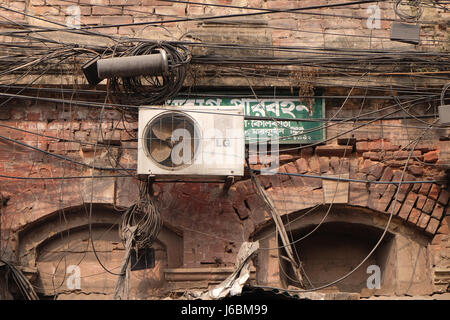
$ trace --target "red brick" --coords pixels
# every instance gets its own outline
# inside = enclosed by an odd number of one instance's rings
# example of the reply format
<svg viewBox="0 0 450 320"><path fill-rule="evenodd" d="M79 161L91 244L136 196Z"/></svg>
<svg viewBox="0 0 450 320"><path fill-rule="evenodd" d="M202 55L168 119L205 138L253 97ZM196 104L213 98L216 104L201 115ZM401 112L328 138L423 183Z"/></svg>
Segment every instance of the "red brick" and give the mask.
<svg viewBox="0 0 450 320"><path fill-rule="evenodd" d="M400 150L402 151L397 151L393 152L393 156L392 154L393 159L398 160L405 160L409 158L411 153L410 151L404 150ZM413 151L411 157L417 157L421 156L421 152L419 151Z"/></svg>
<svg viewBox="0 0 450 320"><path fill-rule="evenodd" d="M92 15L98 15L102 16L109 15L121 15L122 13L122 7L106 7L94 6L92 9Z"/></svg>
<svg viewBox="0 0 450 320"><path fill-rule="evenodd" d="M365 185L365 184L360 183L350 182L349 187L349 204L352 205L365 207L369 205L368 204L369 194ZM357 173L353 178L360 179L365 179L365 175L361 173ZM385 211L377 208L371 208L378 211Z"/></svg>
<svg viewBox="0 0 450 320"><path fill-rule="evenodd" d="M290 179L289 175L283 174L279 176L281 181L286 181ZM282 173L287 173L287 168L286 170L287 165L282 165L281 167L280 165L279 172Z"/></svg>
<svg viewBox="0 0 450 320"><path fill-rule="evenodd" d="M400 189L400 190L397 195L397 200L401 202L405 199L406 195L411 187L411 184L401 184ZM403 181L407 181L414 180L414 178L410 175L406 173L403 177L403 180L401 179L402 175L402 171L394 171L394 176L392 180L393 181L399 181L397 182Z"/></svg>
<svg viewBox="0 0 450 320"><path fill-rule="evenodd" d="M154 0L142 0L142 5L145 6L171 6L174 4L170 2L169 2Z"/></svg>
<svg viewBox="0 0 450 320"><path fill-rule="evenodd" d="M300 158L296 160L296 164L298 169L298 172L303 174L310 170L309 169L309 168L307 160L304 158Z"/></svg>
<svg viewBox="0 0 450 320"><path fill-rule="evenodd" d="M418 198L416 205L416 209L417 208L420 210L422 210L423 207L427 199L428 198L424 195L420 194L419 193Z"/></svg>
<svg viewBox="0 0 450 320"><path fill-rule="evenodd" d="M435 204L435 201L429 198L428 198L425 203L424 207L423 207L422 211L426 212L427 214L431 214L432 211Z"/></svg>
<svg viewBox="0 0 450 320"><path fill-rule="evenodd" d="M125 24L129 24L133 23L133 17L131 16L125 16L121 15L123 16L102 16L102 20L101 18L102 23L106 25Z"/></svg>
<svg viewBox="0 0 450 320"><path fill-rule="evenodd" d="M99 140L97 141L104 143L117 143L121 141L121 131L119 130L115 130L113 131L101 132L100 136L99 134Z"/></svg>
<svg viewBox="0 0 450 320"><path fill-rule="evenodd" d="M439 226L439 220L435 219L436 218L431 218L428 224L428 225L425 230L427 233L432 234L434 235L436 232Z"/></svg>
<svg viewBox="0 0 450 320"><path fill-rule="evenodd" d="M367 152L363 153L363 158L365 158L369 159L373 161L380 161L382 157L380 153L378 152Z"/></svg>
<svg viewBox="0 0 450 320"><path fill-rule="evenodd" d="M373 175L377 179L379 179L381 176L385 167L386 166L382 163L376 163L376 164L370 167L369 170L369 174Z"/></svg>
<svg viewBox="0 0 450 320"><path fill-rule="evenodd" d="M420 183L416 183L412 185L412 189L411 190L416 193L420 193L419 192L421 185Z"/></svg>
<svg viewBox="0 0 450 320"><path fill-rule="evenodd" d="M440 192L440 187L435 184L433 184L428 195L428 197L434 199L432 200L437 200Z"/></svg>
<svg viewBox="0 0 450 320"><path fill-rule="evenodd" d="M408 171L414 175L416 176L420 176L423 175L423 166L415 165L410 165L412 166L408 166Z"/></svg>
<svg viewBox="0 0 450 320"><path fill-rule="evenodd" d="M254 189L253 184L250 180L246 180L235 184L236 188L236 191L241 195L245 196L245 197L255 193Z"/></svg>
<svg viewBox="0 0 450 320"><path fill-rule="evenodd" d="M390 167L386 167L386 168L383 173L383 174L380 179L380 181L391 181L391 180L393 176L393 171Z"/></svg>
<svg viewBox="0 0 450 320"><path fill-rule="evenodd" d="M238 215L240 220L244 220L248 218L251 213L251 211L246 206L244 202L243 201L239 201L235 203L233 203L233 207Z"/></svg>
<svg viewBox="0 0 450 320"><path fill-rule="evenodd" d="M413 208L410 213L409 217L408 218L408 222L412 222L410 223L415 224L417 223L420 216L421 215L421 211L415 208Z"/></svg>
<svg viewBox="0 0 450 320"><path fill-rule="evenodd" d="M283 163L290 162L294 160L295 159L296 159L293 155L289 154L280 154L279 157L279 161Z"/></svg>
<svg viewBox="0 0 450 320"><path fill-rule="evenodd" d="M290 176L290 178L295 186L297 187L301 187L305 185L304 184L302 177L298 176ZM298 173L298 170L294 162L292 162L287 164L286 165L286 169L288 173Z"/></svg>
<svg viewBox="0 0 450 320"><path fill-rule="evenodd" d="M31 14L39 15L39 16L58 15L62 14L63 12L59 11L61 10L56 7L46 6L31 6L29 9Z"/></svg>
<svg viewBox="0 0 450 320"><path fill-rule="evenodd" d="M377 193L381 196L389 185L387 184L383 184L379 183L375 184L375 183L370 186L371 190L372 191ZM384 170L382 177L381 175L380 181L391 181L393 173L392 169L388 167Z"/></svg>
<svg viewBox="0 0 450 320"><path fill-rule="evenodd" d="M424 162L431 163L436 162L438 160L439 152L435 150L433 151L431 151L424 154Z"/></svg>
<svg viewBox="0 0 450 320"><path fill-rule="evenodd" d="M170 7L166 6L167 7L156 6L155 9L155 14L158 14L168 16L176 16L178 17L185 16L186 12L186 7L185 5L183 6L174 6ZM166 17L171 19L174 17Z"/></svg>
<svg viewBox="0 0 450 320"><path fill-rule="evenodd" d="M368 174L371 168L371 167L376 163L368 159L365 159L362 164L362 167L360 169L361 172L367 174Z"/></svg>
<svg viewBox="0 0 450 320"><path fill-rule="evenodd" d="M92 5L93 3L101 5L107 5L109 4L109 0L79 0L79 3L82 4L88 5Z"/></svg>
<svg viewBox="0 0 450 320"><path fill-rule="evenodd" d="M56 152L73 151L77 151L80 149L80 145L79 143L71 142L56 142L54 143L50 143L48 148L50 152Z"/></svg>
<svg viewBox="0 0 450 320"><path fill-rule="evenodd" d="M433 217L439 220L442 218L444 211L444 207L438 203L435 207L432 212L432 217Z"/></svg>
<svg viewBox="0 0 450 320"><path fill-rule="evenodd" d="M50 130L60 130L64 129L79 130L80 128L80 122L74 121L63 121L57 120L59 121L54 121L49 123L47 128Z"/></svg>
<svg viewBox="0 0 450 320"><path fill-rule="evenodd" d="M321 173L325 173L329 171L329 158L325 157L320 157L318 158L319 162L320 170Z"/></svg>
<svg viewBox="0 0 450 320"><path fill-rule="evenodd" d="M360 153L367 152L369 150L368 147L368 142L366 141L361 141L356 143L356 151Z"/></svg>
<svg viewBox="0 0 450 320"><path fill-rule="evenodd" d="M307 148L302 148L300 152L302 157L309 157L313 155L313 148L311 147L305 147Z"/></svg>
<svg viewBox="0 0 450 320"><path fill-rule="evenodd" d="M139 5L141 2L141 0L109 0L111 6L112 5L124 6Z"/></svg>
<svg viewBox="0 0 450 320"><path fill-rule="evenodd" d="M371 151L394 151L399 149L399 146L395 145L392 145L389 141L383 140L377 140L373 141L369 141L368 144L368 150Z"/></svg>
<svg viewBox="0 0 450 320"><path fill-rule="evenodd" d="M444 206L446 206L448 204L449 198L449 192L447 190L443 189L442 189L438 199L438 202Z"/></svg>
<svg viewBox="0 0 450 320"><path fill-rule="evenodd" d="M100 25L101 23L101 16L82 16L80 20L83 25Z"/></svg>
<svg viewBox="0 0 450 320"><path fill-rule="evenodd" d="M425 229L427 226L430 219L430 216L424 213L422 213L416 225L420 228L423 229Z"/></svg>
<svg viewBox="0 0 450 320"><path fill-rule="evenodd" d="M32 121L37 121L42 120L42 119L41 115L42 116L40 112L28 112L27 115L27 120Z"/></svg>
<svg viewBox="0 0 450 320"><path fill-rule="evenodd" d="M408 217L418 197L418 195L414 193L410 192L407 197L399 213L399 217L400 217L405 220L407 220Z"/></svg>
<svg viewBox="0 0 450 320"><path fill-rule="evenodd" d="M320 173L320 165L319 161L317 157L311 157L309 160L309 167L312 172L316 173Z"/></svg>
<svg viewBox="0 0 450 320"><path fill-rule="evenodd" d="M430 183L423 183L419 191L420 194L427 196L431 187L432 184Z"/></svg>
<svg viewBox="0 0 450 320"><path fill-rule="evenodd" d="M447 220L449 220L450 222L450 218L443 218L439 228L437 231L437 232L442 234L447 235L449 234L449 226Z"/></svg>
<svg viewBox="0 0 450 320"><path fill-rule="evenodd" d="M348 146L330 145L324 145L322 146L318 146L315 151L317 156L336 156L340 157L345 156L350 156L352 152L353 148L352 146Z"/></svg>
<svg viewBox="0 0 450 320"><path fill-rule="evenodd" d="M388 185L387 189L385 191L382 196L376 204L377 210L379 211L388 212L387 209L395 193L396 189L397 188L393 185Z"/></svg>
<svg viewBox="0 0 450 320"><path fill-rule="evenodd" d="M401 206L402 208L402 203L396 200L393 200L391 204L386 212L389 214L393 213L393 215L397 215L399 213Z"/></svg>

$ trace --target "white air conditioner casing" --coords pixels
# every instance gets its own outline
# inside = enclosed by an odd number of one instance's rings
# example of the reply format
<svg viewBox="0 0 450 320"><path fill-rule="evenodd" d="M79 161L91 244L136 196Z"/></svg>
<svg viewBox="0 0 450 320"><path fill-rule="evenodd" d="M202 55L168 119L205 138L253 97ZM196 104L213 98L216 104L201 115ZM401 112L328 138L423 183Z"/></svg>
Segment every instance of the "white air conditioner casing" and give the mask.
<svg viewBox="0 0 450 320"><path fill-rule="evenodd" d="M151 175L160 180L174 180L207 179L221 178L229 176L243 176L244 172L245 145L244 126L244 112L242 107L236 106L227 107L207 106L189 106L166 106L162 107L144 106L139 108L138 153L137 175ZM172 115L190 118L195 125L198 141L193 159L180 167L174 168L163 165L154 159L150 153L148 144L145 143L151 129L162 116L169 120Z"/></svg>

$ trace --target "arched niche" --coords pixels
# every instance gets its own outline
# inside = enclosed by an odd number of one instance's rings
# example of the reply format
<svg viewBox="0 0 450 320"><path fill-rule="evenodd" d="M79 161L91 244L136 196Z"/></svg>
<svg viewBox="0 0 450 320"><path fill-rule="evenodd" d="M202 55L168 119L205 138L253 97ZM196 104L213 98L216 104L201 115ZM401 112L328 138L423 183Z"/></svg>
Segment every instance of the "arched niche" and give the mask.
<svg viewBox="0 0 450 320"><path fill-rule="evenodd" d="M287 214L282 217L292 242L304 237L304 239L295 243L295 249L314 288L329 283L350 272L366 257L380 238L390 216L369 209L344 205L334 205L326 217L328 206L321 206ZM365 296L378 295L420 295L433 293L432 278L432 271L428 247L429 239L416 228L406 224L403 220L393 217L383 241L366 262L348 278L327 289L327 291L352 292ZM257 228L251 238L260 241L261 248L256 261L257 280L259 284L285 288L297 285L289 263L281 256L287 256L276 233L274 223L271 221ZM366 280L374 273L368 267L374 265L380 267L381 275L380 289L368 289ZM267 248L279 248L270 250Z"/></svg>
<svg viewBox="0 0 450 320"><path fill-rule="evenodd" d="M112 299L124 253L124 247L118 233L118 227L121 220L121 211L110 206L92 204L91 227L89 231L89 203L84 206L64 209L53 213L19 231L18 238L17 259L21 265L36 267L38 272L37 280L35 284L38 292L44 297L63 299ZM183 242L182 233L164 223L157 240L153 245L155 252L155 267L131 272L130 289L130 297L135 298L146 298L160 294L165 291L164 269L180 267L183 263ZM90 241L90 236L94 240L95 252ZM77 285L75 278L79 276L80 280Z"/></svg>

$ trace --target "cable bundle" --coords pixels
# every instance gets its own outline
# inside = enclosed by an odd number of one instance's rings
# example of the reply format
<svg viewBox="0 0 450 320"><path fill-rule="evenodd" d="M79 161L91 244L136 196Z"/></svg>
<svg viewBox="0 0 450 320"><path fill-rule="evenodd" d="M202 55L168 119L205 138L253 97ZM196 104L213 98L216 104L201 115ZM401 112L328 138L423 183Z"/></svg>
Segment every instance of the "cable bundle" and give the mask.
<svg viewBox="0 0 450 320"><path fill-rule="evenodd" d="M126 235L129 229L136 228L133 235L134 245L138 248L150 247L156 239L160 231L162 224L160 213L154 202L154 198L150 195L149 184L146 182L142 182L140 186L140 191L139 198L136 203L129 208L125 213L121 224L120 235L123 241L126 241Z"/></svg>
<svg viewBox="0 0 450 320"><path fill-rule="evenodd" d="M136 46L131 50L124 52L121 56L128 56L145 55L154 53L161 49L166 52L168 60L168 71L160 76L115 77L110 80L110 87L120 102L135 105L151 105L163 103L175 95L179 91L182 86L186 76L191 57L188 49L182 45L163 43L151 43L145 42Z"/></svg>
<svg viewBox="0 0 450 320"><path fill-rule="evenodd" d="M115 299L129 299L129 284L131 267L130 265L132 248L134 247L137 254L139 248L150 247L157 238L161 228L162 224L160 213L155 204L150 191L150 186L148 182L143 182L140 186L140 191L138 201L133 205L124 213L119 231L119 234L124 243L125 249L125 254L122 263L121 272L115 290Z"/></svg>

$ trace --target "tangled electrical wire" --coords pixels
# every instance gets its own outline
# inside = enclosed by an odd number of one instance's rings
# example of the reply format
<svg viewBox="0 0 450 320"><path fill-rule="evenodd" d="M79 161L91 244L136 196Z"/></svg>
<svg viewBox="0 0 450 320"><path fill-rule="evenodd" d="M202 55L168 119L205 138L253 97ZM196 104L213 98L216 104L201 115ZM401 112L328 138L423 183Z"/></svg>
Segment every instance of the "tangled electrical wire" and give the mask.
<svg viewBox="0 0 450 320"><path fill-rule="evenodd" d="M34 291L33 287L27 278L22 272L22 271L13 264L6 261L0 258L0 262L4 263L8 268L11 273L13 279L17 286L17 287L23 296L25 300L39 300L39 298L35 291Z"/></svg>
<svg viewBox="0 0 450 320"><path fill-rule="evenodd" d="M124 258L122 262L121 272L115 290L115 299L128 299L129 295L129 288L131 265L131 259L132 247L137 254L139 248L143 248L150 247L157 238L162 226L162 222L160 213L155 203L151 190L150 182L141 182L140 187L138 200L124 213L119 231L119 235L124 243L125 247L125 251Z"/></svg>
<svg viewBox="0 0 450 320"><path fill-rule="evenodd" d="M178 44L171 44L164 42L151 43L144 42L137 45L133 48L122 53L120 56L130 56L145 55L154 53L161 49L165 51L168 59L168 71L160 76L151 76L147 75L132 77L117 77L110 79L110 87L114 95L118 100L119 103L126 103L134 105L150 105L159 104L176 95L181 88L186 77L191 58L191 54L185 46Z"/></svg>
<svg viewBox="0 0 450 320"><path fill-rule="evenodd" d="M142 248L151 246L156 239L160 231L162 224L160 213L155 203L150 191L150 187L148 182L141 182L140 186L139 197L135 204L133 205L124 213L120 230L120 236L122 240L127 241L125 236L128 230L135 228L133 236L134 244L137 248Z"/></svg>

